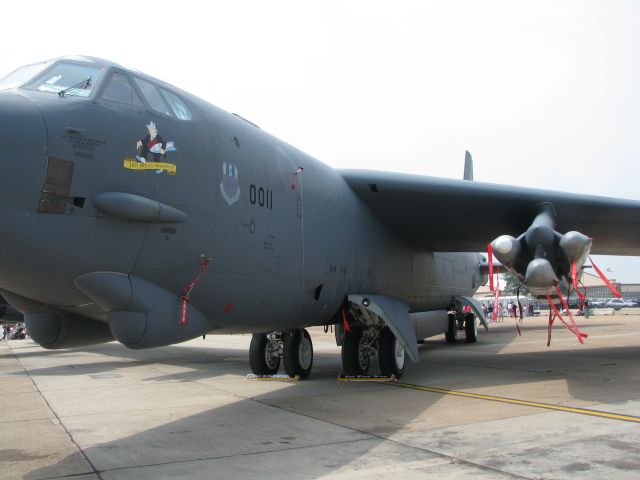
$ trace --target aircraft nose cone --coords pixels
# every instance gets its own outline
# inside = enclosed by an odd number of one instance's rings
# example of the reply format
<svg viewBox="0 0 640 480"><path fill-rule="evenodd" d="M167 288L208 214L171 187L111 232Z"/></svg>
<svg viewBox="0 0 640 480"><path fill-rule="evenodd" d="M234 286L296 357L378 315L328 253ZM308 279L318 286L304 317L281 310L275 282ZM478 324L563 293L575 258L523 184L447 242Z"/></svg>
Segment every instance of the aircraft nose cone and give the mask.
<svg viewBox="0 0 640 480"><path fill-rule="evenodd" d="M0 210L5 210L13 208L25 208L28 204L34 212L42 185L42 174L46 161L46 148L47 140L44 120L39 110L32 102L13 92L0 92Z"/></svg>
<svg viewBox="0 0 640 480"><path fill-rule="evenodd" d="M28 232L29 222L35 214L43 184L43 174L47 158L47 141L45 124L40 111L32 102L13 92L0 92L0 228L2 232L0 236L0 288L7 288L11 282L21 271L20 259L25 259L25 252L20 250L24 240L32 235L39 235L36 231Z"/></svg>

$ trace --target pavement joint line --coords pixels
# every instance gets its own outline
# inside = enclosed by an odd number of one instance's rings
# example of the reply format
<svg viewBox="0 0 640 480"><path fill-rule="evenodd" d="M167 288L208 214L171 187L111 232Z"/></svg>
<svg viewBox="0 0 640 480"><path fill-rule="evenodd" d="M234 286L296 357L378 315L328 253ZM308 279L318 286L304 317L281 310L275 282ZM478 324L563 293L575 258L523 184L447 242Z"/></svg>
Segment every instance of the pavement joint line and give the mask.
<svg viewBox="0 0 640 480"><path fill-rule="evenodd" d="M21 423L39 421L51 421L51 420L56 417L51 416L51 417L32 418L28 418L20 420L0 421L0 425L7 425Z"/></svg>
<svg viewBox="0 0 640 480"><path fill-rule="evenodd" d="M45 396L39 389L37 384L23 364L19 357L9 345L9 348L33 384L34 387L45 403L47 407L55 417L61 427L65 432L72 443L77 448L93 472L84 473L87 474L95 474L99 480L103 480L99 472L91 461L86 453L76 441L66 426L58 415L54 410Z"/></svg>
<svg viewBox="0 0 640 480"><path fill-rule="evenodd" d="M432 393L451 395L475 399L484 400L531 407L577 414L635 423L640 423L640 417L631 415L627 415L577 407L569 407L560 405L509 398L454 390L442 388L433 387L411 384L400 382L390 382L384 384L390 386L410 389Z"/></svg>
<svg viewBox="0 0 640 480"><path fill-rule="evenodd" d="M280 453L314 448L326 446L342 445L347 444L373 440L370 436L369 438L363 438L316 444L310 445L294 446L287 448L264 450L264 451L240 453L233 454L203 457L162 462L152 463L141 465L136 465L108 468L99 471L103 473L132 469L153 467L194 462L208 461L217 460L240 457L244 457L267 454Z"/></svg>

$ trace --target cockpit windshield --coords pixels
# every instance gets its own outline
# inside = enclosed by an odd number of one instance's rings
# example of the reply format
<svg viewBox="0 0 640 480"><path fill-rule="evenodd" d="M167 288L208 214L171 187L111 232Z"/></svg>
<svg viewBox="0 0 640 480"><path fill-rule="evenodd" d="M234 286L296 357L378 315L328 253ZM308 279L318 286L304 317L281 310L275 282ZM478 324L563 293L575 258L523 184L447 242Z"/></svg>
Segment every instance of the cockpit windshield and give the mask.
<svg viewBox="0 0 640 480"><path fill-rule="evenodd" d="M75 96L88 97L103 71L103 67L96 65L82 65L74 63L58 62L55 66L25 85L24 88L46 92L58 93L64 90L64 94L70 96ZM76 86L76 88L69 88Z"/></svg>
<svg viewBox="0 0 640 480"><path fill-rule="evenodd" d="M19 87L27 81L35 76L51 65L52 61L48 61L24 66L19 68L0 80L0 91Z"/></svg>

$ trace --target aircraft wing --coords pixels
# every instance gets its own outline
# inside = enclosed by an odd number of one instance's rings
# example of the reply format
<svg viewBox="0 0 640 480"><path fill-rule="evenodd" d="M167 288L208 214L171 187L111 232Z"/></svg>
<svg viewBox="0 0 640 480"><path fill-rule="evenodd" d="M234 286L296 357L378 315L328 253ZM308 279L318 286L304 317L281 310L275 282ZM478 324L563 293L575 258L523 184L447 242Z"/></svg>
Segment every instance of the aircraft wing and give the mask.
<svg viewBox="0 0 640 480"><path fill-rule="evenodd" d="M433 251L485 251L488 243L500 235L511 235L516 237L526 230L538 213L540 203L552 203L555 213L555 229L562 233L577 230L593 238L592 254L640 255L640 201L636 201L462 180L365 170L340 170L341 174L349 186L394 234L409 243Z"/></svg>

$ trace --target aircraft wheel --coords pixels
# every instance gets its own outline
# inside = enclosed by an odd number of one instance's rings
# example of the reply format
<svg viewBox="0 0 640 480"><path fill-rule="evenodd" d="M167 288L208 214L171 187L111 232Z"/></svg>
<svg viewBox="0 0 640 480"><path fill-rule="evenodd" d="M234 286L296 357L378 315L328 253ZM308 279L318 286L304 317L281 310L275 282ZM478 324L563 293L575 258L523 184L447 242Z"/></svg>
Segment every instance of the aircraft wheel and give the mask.
<svg viewBox="0 0 640 480"><path fill-rule="evenodd" d="M251 340L249 352L251 370L256 375L273 375L278 372L280 365L280 358L277 346L272 345L267 338L266 333L254 333Z"/></svg>
<svg viewBox="0 0 640 480"><path fill-rule="evenodd" d="M405 351L395 336L387 326L380 332L378 354L381 373L386 376L395 375L396 378L400 378L404 372L405 366Z"/></svg>
<svg viewBox="0 0 640 480"><path fill-rule="evenodd" d="M291 377L299 376L303 379L307 377L310 373L313 361L313 347L310 335L306 329L298 329L287 332L284 337L283 358L284 367L287 374Z"/></svg>
<svg viewBox="0 0 640 480"><path fill-rule="evenodd" d="M342 346L342 365L344 375L348 376L367 375L370 364L370 358L363 342L363 332L362 328L353 325L350 332L345 330Z"/></svg>
<svg viewBox="0 0 640 480"><path fill-rule="evenodd" d="M472 313L468 313L465 318L465 327L466 343L477 343L477 324L475 315Z"/></svg>
<svg viewBox="0 0 640 480"><path fill-rule="evenodd" d="M445 338L447 343L456 343L457 335L457 326L455 318L453 315L449 315L449 326L447 331L445 334Z"/></svg>

